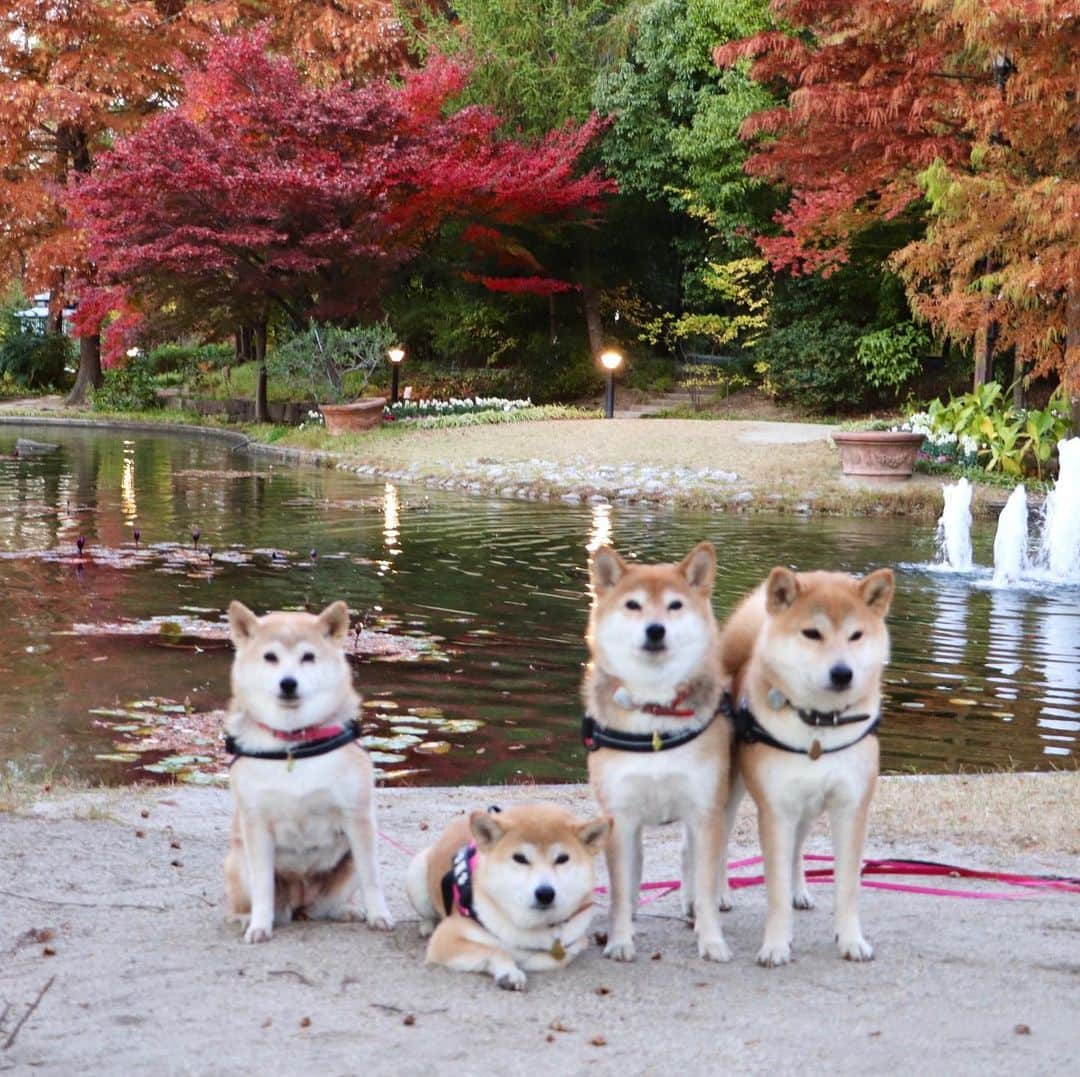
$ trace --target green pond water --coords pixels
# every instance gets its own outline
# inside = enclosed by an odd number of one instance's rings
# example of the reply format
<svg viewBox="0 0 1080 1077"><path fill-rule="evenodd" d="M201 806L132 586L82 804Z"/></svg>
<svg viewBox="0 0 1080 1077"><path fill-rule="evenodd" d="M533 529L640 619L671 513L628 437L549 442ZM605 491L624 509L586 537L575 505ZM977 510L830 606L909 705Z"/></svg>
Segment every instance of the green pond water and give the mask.
<svg viewBox="0 0 1080 1077"><path fill-rule="evenodd" d="M139 737L227 703L230 650L219 640L194 641L159 623L220 625L227 602L238 597L255 609L319 607L343 597L367 629L407 637L409 660L387 655L361 658L356 677L365 698L364 721L386 781L416 784L580 780L584 774L578 694L588 602L585 567L589 545L608 540L634 559L677 559L700 538L712 539L720 552L716 607L721 616L776 563L860 572L888 564L898 572L883 740L883 768L898 772L1075 766L1080 722L1080 588L993 591L984 575L933 571L933 528L893 518L841 519L695 513L634 507L565 505L473 497L359 479L344 473L273 465L213 438L27 425L0 425L0 588L5 614L0 653L0 768L33 780L64 773L113 783L144 779L186 767L175 749L132 750ZM17 436L60 444L52 455L17 459L11 455ZM993 526L975 525L975 560L989 564ZM122 634L135 623L153 621L139 636Z"/></svg>

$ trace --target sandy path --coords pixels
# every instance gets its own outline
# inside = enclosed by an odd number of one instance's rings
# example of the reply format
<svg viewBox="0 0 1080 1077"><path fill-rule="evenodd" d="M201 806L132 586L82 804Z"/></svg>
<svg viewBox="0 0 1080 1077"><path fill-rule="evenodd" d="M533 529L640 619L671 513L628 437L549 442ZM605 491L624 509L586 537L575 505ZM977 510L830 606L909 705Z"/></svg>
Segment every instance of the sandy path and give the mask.
<svg viewBox="0 0 1080 1077"><path fill-rule="evenodd" d="M645 1073L874 1073L911 1070L977 1074L1063 1072L1075 1065L1080 896L1039 892L1024 901L965 901L865 890L863 920L879 956L866 966L844 963L833 952L828 886L814 911L797 915L795 965L766 972L753 964L764 917L762 888L741 889L724 926L736 960L724 967L699 962L674 895L646 908L639 927L639 959L633 966L614 966L593 949L563 973L532 976L523 996L501 992L486 979L422 966L423 946L401 890L407 855L384 841L380 850L391 906L400 923L392 935L376 935L357 925L296 924L259 947L245 947L222 917L220 870L230 803L222 790L160 788L57 796L0 816L0 949L0 1071L197 1074L446 1074ZM1073 775L959 779L890 779L883 782L869 854L925 857L1034 871L1080 873L1075 814L1080 777ZM521 797L508 790L430 789L380 792L380 828L390 840L414 849L453 810ZM676 871L678 839L671 828L649 836L645 878L671 878ZM530 792L590 810L586 791L573 786ZM52 985L7 1050L1 1047L50 976ZM753 853L751 827L744 821L737 853Z"/></svg>

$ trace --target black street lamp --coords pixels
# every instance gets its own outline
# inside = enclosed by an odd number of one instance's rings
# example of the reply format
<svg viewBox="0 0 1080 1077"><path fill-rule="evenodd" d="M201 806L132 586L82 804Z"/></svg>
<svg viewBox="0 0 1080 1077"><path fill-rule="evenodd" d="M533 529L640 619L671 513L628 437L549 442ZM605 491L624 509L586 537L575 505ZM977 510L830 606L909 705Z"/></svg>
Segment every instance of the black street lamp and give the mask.
<svg viewBox="0 0 1080 1077"><path fill-rule="evenodd" d="M605 418L610 419L614 417L614 375L623 362L623 356L615 349L610 349L601 354L600 361L606 371L605 408Z"/></svg>
<svg viewBox="0 0 1080 1077"><path fill-rule="evenodd" d="M395 346L390 348L387 354L392 368L391 391L391 398L390 403L393 404L399 402L399 378L400 366L405 356L405 352L403 348L399 346Z"/></svg>

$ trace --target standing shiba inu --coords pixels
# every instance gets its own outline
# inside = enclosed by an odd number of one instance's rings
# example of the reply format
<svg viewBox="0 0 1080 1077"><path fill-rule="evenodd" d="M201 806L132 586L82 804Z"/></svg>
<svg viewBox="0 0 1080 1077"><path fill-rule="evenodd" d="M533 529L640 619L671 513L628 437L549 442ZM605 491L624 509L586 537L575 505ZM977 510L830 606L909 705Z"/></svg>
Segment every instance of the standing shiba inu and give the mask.
<svg viewBox="0 0 1080 1077"><path fill-rule="evenodd" d="M739 774L757 805L769 910L758 963L770 967L790 962L792 907L812 908L803 865L803 846L809 826L824 811L828 811L834 849L836 935L841 955L850 960L870 960L874 953L862 933L858 910L859 879L869 808L878 773L879 747L875 732L880 721L883 670L889 656L889 636L885 621L894 592L894 576L887 568L860 578L833 572L796 573L777 566L763 585L746 597L723 628L721 651L724 671L732 677ZM735 789L729 810L732 817L742 789Z"/></svg>
<svg viewBox="0 0 1080 1077"><path fill-rule="evenodd" d="M679 565L629 565L608 546L594 551L590 566L594 598L587 634L591 655L582 690L586 713L584 732L591 786L603 810L614 818L607 859L611 884L611 925L605 955L622 962L634 959L633 921L642 875L641 827L681 821L685 829L682 864L683 910L694 918L700 956L721 962L731 958L719 922L718 907L729 904L726 879L724 806L729 792L731 729L727 719L718 715L724 688L718 657L718 630L710 602L717 560L711 543L699 543Z"/></svg>
<svg viewBox="0 0 1080 1077"><path fill-rule="evenodd" d="M387 930L393 926L380 886L374 854L375 838L372 765L357 741L359 701L343 649L349 626L347 605L338 601L316 616L305 613L272 613L260 618L236 600L228 609L231 636L236 648L231 680L233 693L227 720L227 750L236 756L229 774L235 805L230 849L225 864L228 905L234 919L248 918L245 941L262 942L271 938L274 921L287 924L298 911L313 919L366 919L371 927Z"/></svg>
<svg viewBox="0 0 1080 1077"><path fill-rule="evenodd" d="M603 817L583 823L562 808L534 803L500 811L479 811L453 821L437 844L417 855L409 866L406 885L409 899L421 917L421 934L432 933L425 960L459 970L490 974L501 988L522 990L526 982L525 972L562 968L588 945L587 931L594 913L595 857L606 841L610 824Z"/></svg>

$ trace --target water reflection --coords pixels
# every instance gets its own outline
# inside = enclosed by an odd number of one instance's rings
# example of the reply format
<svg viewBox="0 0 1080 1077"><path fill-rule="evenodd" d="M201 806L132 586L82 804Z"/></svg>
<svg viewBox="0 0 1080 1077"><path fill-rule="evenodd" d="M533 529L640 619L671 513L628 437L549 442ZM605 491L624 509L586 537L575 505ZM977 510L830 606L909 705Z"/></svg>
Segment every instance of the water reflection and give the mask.
<svg viewBox="0 0 1080 1077"><path fill-rule="evenodd" d="M1075 604L1068 603L1057 597L1047 597L1035 628L1040 667L1044 681L1044 690L1038 724L1040 728L1046 754L1056 756L1072 754L1080 728L1080 618Z"/></svg>
<svg viewBox="0 0 1080 1077"><path fill-rule="evenodd" d="M392 571L393 559L403 552L401 546L400 503L398 487L390 483L385 483L383 490L382 502L383 508L383 544L387 557L377 562L379 575L386 575Z"/></svg>
<svg viewBox="0 0 1080 1077"><path fill-rule="evenodd" d="M586 549L590 554L601 547L612 543L613 530L611 514L611 506L607 504L595 504L592 509L591 531Z"/></svg>

